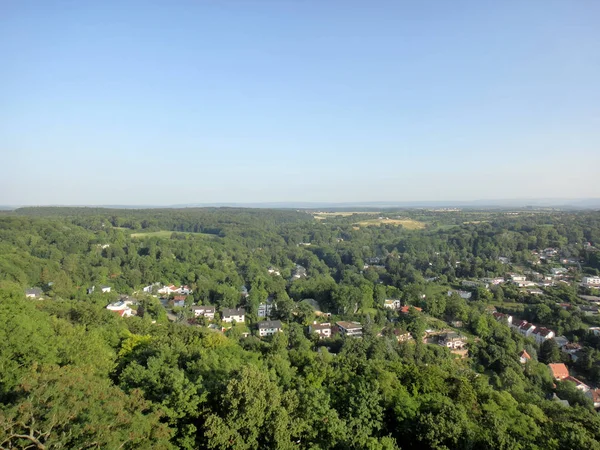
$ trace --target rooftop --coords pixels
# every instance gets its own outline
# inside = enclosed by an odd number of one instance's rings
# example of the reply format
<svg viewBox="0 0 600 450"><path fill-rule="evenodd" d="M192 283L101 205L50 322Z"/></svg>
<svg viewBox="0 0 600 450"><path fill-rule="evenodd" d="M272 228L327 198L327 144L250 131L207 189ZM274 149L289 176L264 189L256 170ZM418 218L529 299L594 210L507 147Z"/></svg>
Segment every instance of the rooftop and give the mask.
<svg viewBox="0 0 600 450"><path fill-rule="evenodd" d="M282 328L282 324L280 320L275 320L273 321L264 321L258 322L258 327L259 329L270 328Z"/></svg>

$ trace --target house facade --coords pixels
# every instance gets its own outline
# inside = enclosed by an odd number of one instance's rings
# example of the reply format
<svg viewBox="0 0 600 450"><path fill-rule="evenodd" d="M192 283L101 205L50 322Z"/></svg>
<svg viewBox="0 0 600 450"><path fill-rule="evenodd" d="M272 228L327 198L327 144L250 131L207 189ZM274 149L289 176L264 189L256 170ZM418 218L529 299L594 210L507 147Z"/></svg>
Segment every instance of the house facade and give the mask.
<svg viewBox="0 0 600 450"><path fill-rule="evenodd" d="M260 337L270 336L274 334L282 331L282 323L278 319L274 321L263 321L258 323L258 331Z"/></svg>
<svg viewBox="0 0 600 450"><path fill-rule="evenodd" d="M241 308L232 309L228 308L224 308L222 311L222 322L230 323L234 321L239 322L245 322L245 316L246 312L245 309Z"/></svg>
<svg viewBox="0 0 600 450"><path fill-rule="evenodd" d="M206 319L213 320L215 316L215 307L211 306L205 306L200 305L196 306L192 306L191 310L193 311L194 317L198 317L202 316L206 318Z"/></svg>
<svg viewBox="0 0 600 450"><path fill-rule="evenodd" d="M273 309L274 309L274 305L270 299L269 298L266 302L260 303L258 309L257 313L258 317L264 317L262 318L270 317Z"/></svg>
<svg viewBox="0 0 600 450"><path fill-rule="evenodd" d="M358 322L341 321L336 323L337 327L339 333L344 334L342 335L347 336L362 337L362 325Z"/></svg>
<svg viewBox="0 0 600 450"><path fill-rule="evenodd" d="M332 333L331 327L331 323L325 323L317 324L319 323L314 323L309 326L309 333L314 333L318 334L320 339L330 338Z"/></svg>
<svg viewBox="0 0 600 450"><path fill-rule="evenodd" d="M397 310L400 309L401 305L401 301L398 299L385 299L384 302L384 307L387 309Z"/></svg>
<svg viewBox="0 0 600 450"><path fill-rule="evenodd" d="M447 332L449 333L442 334L439 339L439 345L444 346L453 350L457 350L462 349L466 346L466 341L464 337L455 332Z"/></svg>

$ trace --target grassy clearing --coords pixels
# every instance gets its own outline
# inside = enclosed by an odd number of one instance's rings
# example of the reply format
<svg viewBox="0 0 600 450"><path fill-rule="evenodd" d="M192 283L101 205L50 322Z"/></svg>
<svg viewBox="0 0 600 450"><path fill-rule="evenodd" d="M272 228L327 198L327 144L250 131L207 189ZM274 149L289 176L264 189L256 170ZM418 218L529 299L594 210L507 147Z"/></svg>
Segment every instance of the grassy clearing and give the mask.
<svg viewBox="0 0 600 450"><path fill-rule="evenodd" d="M379 226L383 224L400 225L407 229L412 230L416 230L425 228L425 223L418 221L410 219L370 219L355 223L359 226Z"/></svg>
<svg viewBox="0 0 600 450"><path fill-rule="evenodd" d="M201 233L187 232L175 231L161 230L153 232L148 232L132 233L130 236L133 238L138 238L143 239L152 237L163 238L171 238L173 233L184 234L188 234L196 236L204 237L212 239L216 238L216 236L211 234Z"/></svg>
<svg viewBox="0 0 600 450"><path fill-rule="evenodd" d="M361 215L368 215L379 214L379 212L375 212L371 211L367 212L361 211L346 211L344 212L319 212L313 213L313 217L317 220L324 220L331 217L348 217L356 214Z"/></svg>

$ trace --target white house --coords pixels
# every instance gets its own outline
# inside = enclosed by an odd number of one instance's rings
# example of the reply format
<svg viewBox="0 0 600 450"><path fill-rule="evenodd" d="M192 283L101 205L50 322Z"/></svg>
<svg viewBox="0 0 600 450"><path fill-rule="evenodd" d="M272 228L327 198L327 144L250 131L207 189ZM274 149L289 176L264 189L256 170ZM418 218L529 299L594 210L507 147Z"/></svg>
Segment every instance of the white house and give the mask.
<svg viewBox="0 0 600 450"><path fill-rule="evenodd" d="M120 300L120 301L107 305L106 309L118 313L122 317L130 317L134 314L133 310L128 306L134 303L132 300Z"/></svg>
<svg viewBox="0 0 600 450"><path fill-rule="evenodd" d="M540 327L540 328L535 329L532 333L537 343L541 345L543 342L549 339L554 339L555 335L554 331L551 330L544 327Z"/></svg>
<svg viewBox="0 0 600 450"><path fill-rule="evenodd" d="M42 290L38 288L30 288L32 289L27 289L25 294L27 298L40 298L42 295Z"/></svg>
<svg viewBox="0 0 600 450"><path fill-rule="evenodd" d="M101 286L101 292L104 293L110 293L111 291L111 287L109 286Z"/></svg>
<svg viewBox="0 0 600 450"><path fill-rule="evenodd" d="M551 269L551 273L556 276L557 275L561 275L567 272L567 269L563 267L559 267L557 268L553 268Z"/></svg>
<svg viewBox="0 0 600 450"><path fill-rule="evenodd" d="M596 276L587 276L582 278L582 283L583 285L592 286L600 286L600 277Z"/></svg>
<svg viewBox="0 0 600 450"><path fill-rule="evenodd" d="M194 315L194 317L197 317L202 316L210 320L213 320L215 316L215 307L213 306L205 306L199 305L197 306L192 306L191 309Z"/></svg>
<svg viewBox="0 0 600 450"><path fill-rule="evenodd" d="M239 322L245 322L245 309L241 308L232 309L228 308L223 308L222 313L222 322L230 323L234 321Z"/></svg>
<svg viewBox="0 0 600 450"><path fill-rule="evenodd" d="M384 307L388 309L398 310L401 306L401 301L398 299L385 299L384 302Z"/></svg>
<svg viewBox="0 0 600 450"><path fill-rule="evenodd" d="M349 336L362 337L362 325L358 322L341 321L336 323L339 332L345 336Z"/></svg>
<svg viewBox="0 0 600 450"><path fill-rule="evenodd" d="M260 337L269 336L282 331L282 323L278 319L274 321L263 321L258 323L258 329Z"/></svg>
<svg viewBox="0 0 600 450"><path fill-rule="evenodd" d="M271 313L274 308L274 306L271 299L267 299L267 301L259 304L258 311L257 313L258 317L270 317Z"/></svg>
<svg viewBox="0 0 600 450"><path fill-rule="evenodd" d="M528 337L532 335L536 328L536 326L531 323L527 323L522 325L519 327L519 332L522 334L526 337Z"/></svg>
<svg viewBox="0 0 600 450"><path fill-rule="evenodd" d="M511 280L511 281L516 282L522 282L526 281L526 277L525 275L515 274L510 274Z"/></svg>
<svg viewBox="0 0 600 450"><path fill-rule="evenodd" d="M495 319L499 321L507 320L505 321L510 325L511 325L513 320L513 316L511 315L506 314L497 312L493 312L492 314Z"/></svg>
<svg viewBox="0 0 600 450"><path fill-rule="evenodd" d="M452 290L448 291L448 296L453 296L451 295L455 294L459 295L462 298L466 300L470 299L472 297L472 293L467 291L457 290Z"/></svg>
<svg viewBox="0 0 600 450"><path fill-rule="evenodd" d="M327 338L331 337L332 332L330 323L323 323L319 324L315 322L313 324L309 326L309 333L316 333L318 334L320 339Z"/></svg>
<svg viewBox="0 0 600 450"><path fill-rule="evenodd" d="M455 332L449 332L440 336L439 341L439 345L444 346L453 350L461 349L465 347L466 341L462 336Z"/></svg>

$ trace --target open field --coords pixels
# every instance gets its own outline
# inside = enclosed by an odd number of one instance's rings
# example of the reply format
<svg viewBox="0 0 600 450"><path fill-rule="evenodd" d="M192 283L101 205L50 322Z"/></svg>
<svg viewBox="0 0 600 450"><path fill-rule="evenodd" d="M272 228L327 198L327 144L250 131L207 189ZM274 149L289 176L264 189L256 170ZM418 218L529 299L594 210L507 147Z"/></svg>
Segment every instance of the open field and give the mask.
<svg viewBox="0 0 600 450"><path fill-rule="evenodd" d="M143 239L152 237L165 238L170 238L173 233L182 234L187 234L204 237L212 239L216 237L215 235L203 233L185 232L177 231L159 230L161 231L150 232L146 232L132 233L130 236L133 238L139 238Z"/></svg>
<svg viewBox="0 0 600 450"><path fill-rule="evenodd" d="M359 222L357 222L356 225L361 226L379 226L382 224L401 225L405 228L410 230L414 230L421 229L425 228L425 223L410 219L370 219Z"/></svg>
<svg viewBox="0 0 600 450"><path fill-rule="evenodd" d="M361 211L341 211L339 212L319 212L313 213L313 217L318 220L324 220L330 217L347 217L351 216L355 214L368 215L379 214L379 212L375 212L371 211L367 212Z"/></svg>

